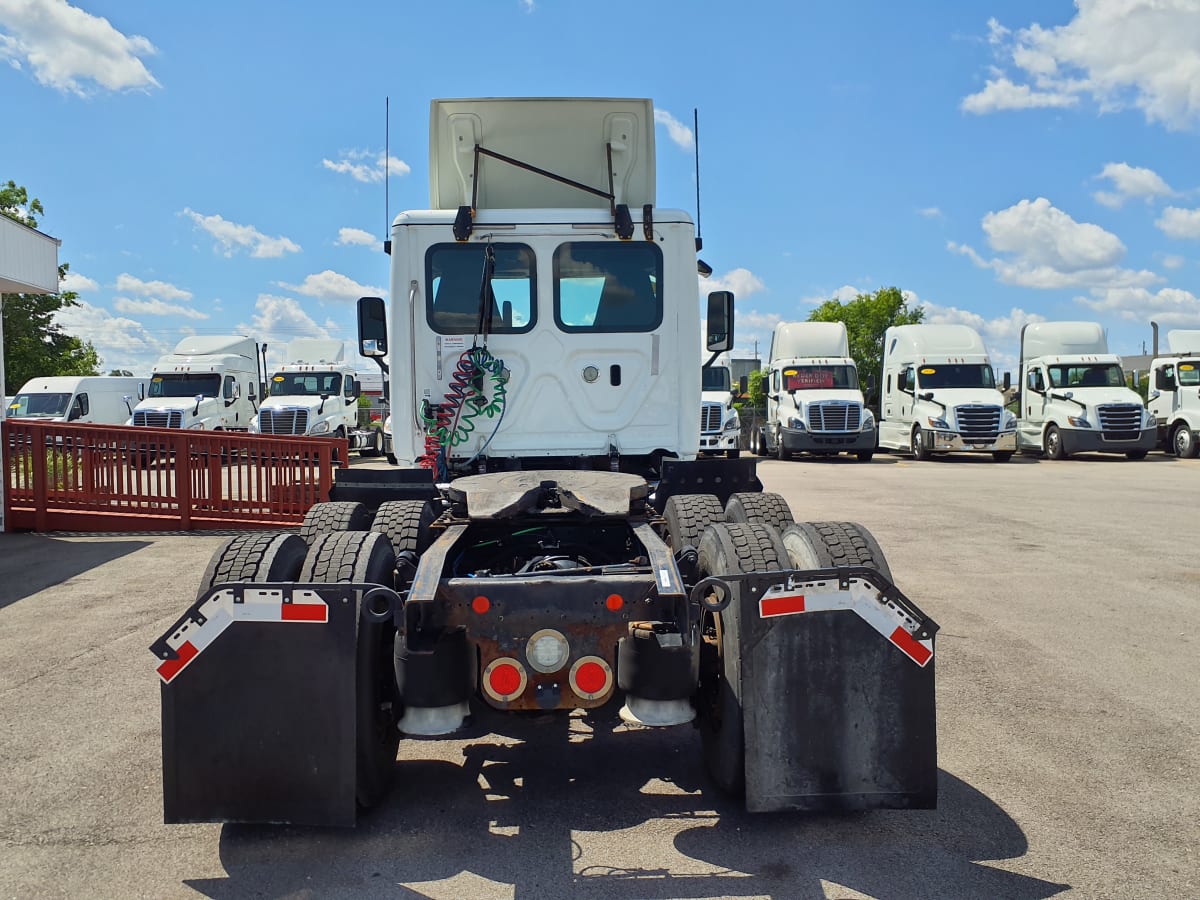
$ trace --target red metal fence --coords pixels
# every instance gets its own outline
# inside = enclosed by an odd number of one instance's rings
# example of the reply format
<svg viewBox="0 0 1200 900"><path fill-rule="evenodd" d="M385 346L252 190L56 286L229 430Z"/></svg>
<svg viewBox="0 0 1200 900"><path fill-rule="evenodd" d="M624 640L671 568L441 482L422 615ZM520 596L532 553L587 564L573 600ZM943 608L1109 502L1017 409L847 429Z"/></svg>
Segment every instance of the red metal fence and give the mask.
<svg viewBox="0 0 1200 900"><path fill-rule="evenodd" d="M328 499L335 465L345 466L349 447L344 439L265 436L244 433L41 423L29 420L6 420L3 424L3 461L7 479L5 521L7 530L58 531L192 530L289 526L299 524L310 506Z"/></svg>

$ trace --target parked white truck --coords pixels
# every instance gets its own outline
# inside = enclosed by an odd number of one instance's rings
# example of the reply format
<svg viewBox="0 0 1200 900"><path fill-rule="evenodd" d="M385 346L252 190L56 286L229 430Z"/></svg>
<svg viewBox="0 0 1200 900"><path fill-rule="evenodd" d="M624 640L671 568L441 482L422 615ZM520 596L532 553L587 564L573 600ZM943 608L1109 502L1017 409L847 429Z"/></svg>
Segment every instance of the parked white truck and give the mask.
<svg viewBox="0 0 1200 900"><path fill-rule="evenodd" d="M1031 322L1021 330L1017 444L1022 453L1044 455L1051 459L1064 459L1078 452L1124 453L1129 459L1142 459L1155 445L1157 437L1154 415L1144 408L1139 395L1128 388L1118 356L1109 353L1105 332L1097 322Z"/></svg>
<svg viewBox="0 0 1200 900"><path fill-rule="evenodd" d="M1147 406L1155 420L1158 440L1163 448L1181 458L1194 458L1200 454L1200 330L1170 330L1167 335L1169 355L1153 359L1150 372L1150 389Z"/></svg>
<svg viewBox="0 0 1200 900"><path fill-rule="evenodd" d="M767 410L766 423L760 439L765 453L787 460L795 453L835 455L841 452L854 453L860 461L870 461L876 448L877 438L874 416L865 405L855 362L850 356L847 328L843 322L794 322L776 324L768 360Z"/></svg>
<svg viewBox="0 0 1200 900"><path fill-rule="evenodd" d="M393 451L400 466L338 469L331 502L312 506L300 533L241 535L217 550L193 605L152 647L162 688L164 818L170 822L226 820L347 825L388 791L402 738L415 735L406 759L462 727L473 708L546 717L566 744L573 710L604 708L639 726L663 728L696 722L701 751L714 782L755 811L931 807L937 790L933 623L893 585L882 553L866 529L852 523L795 523L784 497L761 492L753 459L697 459L701 411L697 239L689 215L654 203L654 108L648 100L532 98L434 101L431 110L431 209L400 213L390 229L390 308L377 296L359 300L359 348L376 361L389 352ZM706 349L712 354L733 346L733 296L716 291L709 296Z"/></svg>
<svg viewBox="0 0 1200 900"><path fill-rule="evenodd" d="M195 335L180 340L173 353L159 359L154 367L145 399L135 406L130 425L144 427L247 431L251 420L256 413L261 389L261 374L258 342L246 336L207 336Z"/></svg>
<svg viewBox="0 0 1200 900"><path fill-rule="evenodd" d="M883 352L879 447L909 451L917 461L948 452L991 453L997 462L1008 461L1016 450L1016 415L1006 410L984 342L970 326L951 324L916 324L889 327L885 333ZM1009 386L1006 375L1004 389Z"/></svg>
<svg viewBox="0 0 1200 900"><path fill-rule="evenodd" d="M302 435L346 438L350 449L359 451L362 456L376 456L383 452L383 434L380 428L360 428L358 424L358 400L360 388L352 367L344 358L343 342L335 340L297 339L289 342L286 354L287 362L272 375L268 384L268 393L249 425L249 432L274 435Z"/></svg>
<svg viewBox="0 0 1200 900"><path fill-rule="evenodd" d="M146 394L147 378L116 376L56 376L30 379L8 405L7 417L80 424L86 423L124 425L130 420L133 408Z"/></svg>
<svg viewBox="0 0 1200 900"><path fill-rule="evenodd" d="M736 458L740 455L741 428L739 414L733 403L736 392L731 380L730 355L722 352L714 358L712 363L701 367L702 391L701 398L700 453L725 453L728 458Z"/></svg>

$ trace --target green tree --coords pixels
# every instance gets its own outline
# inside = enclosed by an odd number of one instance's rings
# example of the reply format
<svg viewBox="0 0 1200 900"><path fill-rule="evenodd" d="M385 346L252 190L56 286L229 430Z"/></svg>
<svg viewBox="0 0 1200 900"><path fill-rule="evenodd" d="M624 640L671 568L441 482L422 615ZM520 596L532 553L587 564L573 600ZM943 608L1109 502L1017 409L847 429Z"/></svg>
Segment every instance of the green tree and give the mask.
<svg viewBox="0 0 1200 900"><path fill-rule="evenodd" d="M750 408L762 410L766 408L766 387L768 370L757 370L749 373L747 390L748 398L748 404Z"/></svg>
<svg viewBox="0 0 1200 900"><path fill-rule="evenodd" d="M58 294L4 294L0 300L3 306L5 381L7 389L14 392L32 378L56 375L94 375L99 373L100 360L92 344L69 334L54 321L55 314L62 308L77 305L77 293L61 290ZM0 188L0 214L33 228L37 227L36 215L44 215L43 206L37 198L29 199L26 189L10 180ZM69 269L69 263L59 265L59 281L63 279Z"/></svg>
<svg viewBox="0 0 1200 900"><path fill-rule="evenodd" d="M835 299L828 300L810 314L809 321L833 322L840 321L846 325L851 356L857 365L865 394L868 377L874 376L877 382L881 373L884 334L890 326L920 323L924 317L924 309L920 307L910 308L900 288L886 287L869 294L859 294L852 300L845 302ZM878 383L874 395L868 397L868 403L874 404L877 399Z"/></svg>

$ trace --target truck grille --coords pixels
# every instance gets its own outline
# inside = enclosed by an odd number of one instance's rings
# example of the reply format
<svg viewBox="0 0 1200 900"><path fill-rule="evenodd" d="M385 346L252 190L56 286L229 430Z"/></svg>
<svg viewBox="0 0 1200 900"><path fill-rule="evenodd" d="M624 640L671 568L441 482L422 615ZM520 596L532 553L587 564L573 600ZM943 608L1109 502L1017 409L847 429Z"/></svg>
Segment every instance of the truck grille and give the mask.
<svg viewBox="0 0 1200 900"><path fill-rule="evenodd" d="M808 427L811 432L857 432L861 429L862 411L861 403L847 401L823 401L808 404Z"/></svg>
<svg viewBox="0 0 1200 900"><path fill-rule="evenodd" d="M182 411L175 410L169 411L165 410L159 411L138 410L134 412L132 422L134 426L158 428L182 428L182 422L183 416Z"/></svg>
<svg viewBox="0 0 1200 900"><path fill-rule="evenodd" d="M261 409L259 415L259 424L260 432L264 434L285 435L302 435L307 432L308 424L308 409L286 408L284 409Z"/></svg>
<svg viewBox="0 0 1200 900"><path fill-rule="evenodd" d="M1001 416L1000 406L980 405L963 405L955 408L958 431L964 441L968 443L992 443L998 439Z"/></svg>
<svg viewBox="0 0 1200 900"><path fill-rule="evenodd" d="M717 402L702 402L701 419L701 432L719 432L722 428L723 422L724 404Z"/></svg>
<svg viewBox="0 0 1200 900"><path fill-rule="evenodd" d="M1126 441L1138 440L1140 434L1143 408L1135 404L1112 404L1098 406L1098 418L1105 440Z"/></svg>

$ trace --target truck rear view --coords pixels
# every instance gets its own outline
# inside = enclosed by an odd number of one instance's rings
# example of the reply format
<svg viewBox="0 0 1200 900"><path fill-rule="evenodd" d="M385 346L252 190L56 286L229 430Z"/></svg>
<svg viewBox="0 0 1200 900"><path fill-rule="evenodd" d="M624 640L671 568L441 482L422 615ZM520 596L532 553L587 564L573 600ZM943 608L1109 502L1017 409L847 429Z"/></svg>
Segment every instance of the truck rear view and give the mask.
<svg viewBox="0 0 1200 900"><path fill-rule="evenodd" d="M153 647L163 688L164 804L167 821L227 820L347 824L386 795L402 739L453 734L471 711L555 713L608 706L635 726L697 728L712 781L756 810L928 807L935 803L934 638L937 626L895 586L882 551L866 529L852 522L796 523L783 496L762 492L752 459L697 459L700 403L700 304L694 231L687 214L654 205L653 106L646 100L435 100L432 109L431 206L397 216L391 235L392 301L360 300L360 350L389 368L395 468L339 471L334 501L312 507L300 534L236 536L216 554L191 608ZM719 291L708 298L705 349L719 353L733 346L733 297Z"/></svg>

